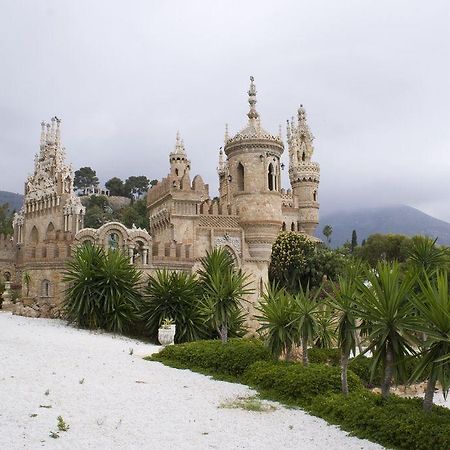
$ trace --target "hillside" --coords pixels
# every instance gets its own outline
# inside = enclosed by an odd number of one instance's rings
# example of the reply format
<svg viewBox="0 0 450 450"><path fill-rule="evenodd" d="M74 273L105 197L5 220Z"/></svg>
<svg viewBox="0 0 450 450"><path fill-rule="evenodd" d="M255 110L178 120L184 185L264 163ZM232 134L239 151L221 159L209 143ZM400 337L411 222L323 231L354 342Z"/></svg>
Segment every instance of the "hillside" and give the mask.
<svg viewBox="0 0 450 450"><path fill-rule="evenodd" d="M348 211L341 211L326 215L321 218L316 234L319 238L324 239L322 232L324 226L328 224L332 226L333 230L331 238L331 243L333 247L339 246L351 239L352 230L356 230L359 245L362 240L375 233L389 234L387 233L410 235L426 235L434 238L438 237L438 243L445 245L450 245L450 223L445 222L428 215L412 207L404 205L398 205L396 206L381 207Z"/></svg>
<svg viewBox="0 0 450 450"><path fill-rule="evenodd" d="M9 204L9 208L11 211L14 210L18 211L21 207L23 202L23 195L5 191L0 191L0 205L7 203Z"/></svg>

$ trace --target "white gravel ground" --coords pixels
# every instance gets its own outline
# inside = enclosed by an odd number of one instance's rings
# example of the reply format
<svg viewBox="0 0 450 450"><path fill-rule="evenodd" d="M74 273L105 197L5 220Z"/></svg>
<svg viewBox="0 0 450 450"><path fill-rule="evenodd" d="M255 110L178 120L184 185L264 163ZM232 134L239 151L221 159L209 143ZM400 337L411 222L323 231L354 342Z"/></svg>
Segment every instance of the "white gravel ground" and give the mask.
<svg viewBox="0 0 450 450"><path fill-rule="evenodd" d="M245 386L217 381L189 371L172 369L157 363L145 361L142 357L156 351L159 347L123 337L74 329L57 320L25 318L0 311L0 450L45 448L60 449L306 449L382 449L378 445L349 436L341 430L299 410L287 409L276 404L277 408L274 412L250 412L245 410L218 408L223 402L234 401L237 397L255 395L254 391ZM54 439L49 436L50 431L57 431L57 418L60 414L71 428L66 432L59 432L59 438Z"/></svg>

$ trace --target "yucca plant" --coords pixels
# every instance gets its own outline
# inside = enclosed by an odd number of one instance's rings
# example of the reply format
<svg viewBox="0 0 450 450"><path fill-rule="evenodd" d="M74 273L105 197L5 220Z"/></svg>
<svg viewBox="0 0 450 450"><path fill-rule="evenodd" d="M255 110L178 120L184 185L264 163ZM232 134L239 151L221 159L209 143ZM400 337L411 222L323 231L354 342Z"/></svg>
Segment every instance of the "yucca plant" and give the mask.
<svg viewBox="0 0 450 450"><path fill-rule="evenodd" d="M292 350L299 340L299 332L296 320L294 298L283 288L279 288L275 283L267 286L266 290L261 301L256 309L260 314L254 317L260 322L261 326L258 331L264 338L267 346L274 357L278 358L284 353L289 361L291 357Z"/></svg>
<svg viewBox="0 0 450 450"><path fill-rule="evenodd" d="M417 330L422 331L426 336L425 341L421 344L422 350L419 363L411 377L412 381L423 378L426 374L428 378L423 405L424 410L431 410L437 381L440 383L444 397L446 398L450 387L450 346L450 301L448 281L448 275L446 271L440 271L432 278L426 274L419 282L420 289L419 293L413 296L412 300L418 312L417 321Z"/></svg>
<svg viewBox="0 0 450 450"><path fill-rule="evenodd" d="M246 297L254 291L250 287L251 283L248 275L244 274L241 270L234 267L234 262L231 256L225 248L216 248L201 259L202 268L198 272L204 294L202 310L206 316L208 321L217 331L223 343L227 342L231 319L242 308L241 303L246 301Z"/></svg>
<svg viewBox="0 0 450 450"><path fill-rule="evenodd" d="M447 269L450 260L447 250L436 245L437 239L432 239L428 237L418 236L413 238L413 243L408 255L408 262L420 275L424 272L430 274L439 269Z"/></svg>
<svg viewBox="0 0 450 450"><path fill-rule="evenodd" d="M199 281L195 275L184 272L170 271L165 269L156 271L155 276L150 276L141 308L141 316L145 322L145 326L152 336L156 336L158 329L162 324L165 319L170 318L176 323L176 332L175 339L176 343L191 341L203 338L206 336L207 331L205 323L206 319L202 314L200 307L201 291Z"/></svg>
<svg viewBox="0 0 450 450"><path fill-rule="evenodd" d="M336 319L333 311L327 304L323 304L319 310L317 311L316 320L317 325L315 338L314 339L314 346L318 348L324 348L329 349L334 347L336 342L336 335L335 331L336 327Z"/></svg>
<svg viewBox="0 0 450 450"><path fill-rule="evenodd" d="M367 281L357 280L357 284L360 294L354 298L356 307L355 314L362 319L369 329L369 333L367 337L368 345L366 351L373 351L373 361L371 369L372 375L381 364L384 368L384 379L382 385L382 396L386 399L389 395L393 377L404 378L405 373L403 364L405 357L414 353L414 348L417 344L417 339L412 335L415 328L414 308L410 299L415 278L409 271L404 277L401 273L398 263L390 263L384 262L378 264L376 270L368 270L365 274Z"/></svg>
<svg viewBox="0 0 450 450"><path fill-rule="evenodd" d="M317 316L319 313L321 308L321 304L319 300L321 289L316 290L315 295L307 285L306 289L301 289L294 297L294 309L295 323L297 327L302 349L302 361L304 366L308 366L308 345L312 344L317 333L318 324L317 323Z"/></svg>
<svg viewBox="0 0 450 450"><path fill-rule="evenodd" d="M129 261L126 255L118 251L111 251L105 252L101 247L90 245L85 245L77 248L74 255L69 261L63 276L63 280L67 285L63 306L63 312L69 323L74 323L81 327L92 329L99 328L114 332L123 332L129 329L137 318L137 311L141 297L139 290L140 273Z"/></svg>
<svg viewBox="0 0 450 450"><path fill-rule="evenodd" d="M356 346L358 342L357 337L355 311L355 299L358 293L356 281L356 274L347 273L346 276L339 276L336 283L333 283L331 293L329 293L327 303L335 310L337 318L336 335L337 333L337 343L341 353L341 377L342 391L344 395L348 395L348 389L347 374L348 362L351 354L356 355Z"/></svg>

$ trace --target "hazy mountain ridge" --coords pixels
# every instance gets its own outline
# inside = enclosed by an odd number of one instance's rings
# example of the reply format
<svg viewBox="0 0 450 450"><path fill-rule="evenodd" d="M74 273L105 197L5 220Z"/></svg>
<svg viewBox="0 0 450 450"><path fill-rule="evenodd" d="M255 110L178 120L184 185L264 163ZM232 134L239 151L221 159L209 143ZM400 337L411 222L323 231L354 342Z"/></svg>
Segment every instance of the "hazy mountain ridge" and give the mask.
<svg viewBox="0 0 450 450"><path fill-rule="evenodd" d="M23 202L23 195L6 191L0 191L0 205L6 204L7 202L9 206L9 210L13 211L14 210L18 211L22 206Z"/></svg>
<svg viewBox="0 0 450 450"><path fill-rule="evenodd" d="M350 211L341 211L325 215L321 218L316 234L320 238L325 240L322 232L324 225L331 225L333 229L331 240L332 247L340 246L347 241L351 241L352 230L356 230L359 245L369 235L376 233L387 234L402 234L411 236L416 235L426 235L434 238L438 237L438 243L445 245L450 245L450 223L435 218L415 208L405 205L397 205L383 207L367 208Z"/></svg>

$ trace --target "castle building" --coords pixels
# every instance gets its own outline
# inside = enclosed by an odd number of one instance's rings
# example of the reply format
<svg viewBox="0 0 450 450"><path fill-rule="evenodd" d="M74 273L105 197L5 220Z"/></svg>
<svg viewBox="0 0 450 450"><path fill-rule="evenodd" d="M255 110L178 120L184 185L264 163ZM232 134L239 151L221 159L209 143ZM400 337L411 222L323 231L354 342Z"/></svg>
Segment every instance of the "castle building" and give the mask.
<svg viewBox="0 0 450 450"><path fill-rule="evenodd" d="M251 275L254 291L246 308L251 318L254 304L260 296L267 280L272 246L280 231L289 230L308 235L312 240L318 221L318 190L320 171L319 165L313 161L313 138L303 106L299 108L296 121L292 118L287 125L287 140L289 156L289 176L291 189L285 190L281 188L282 155L285 149L281 134L271 134L262 127L260 115L256 108L256 87L251 76L248 98L249 107L246 126L232 137L226 129L224 148L220 150L218 163L219 195L212 199L207 186L199 174L191 179L191 164L183 141L177 132L174 150L169 153L169 174L148 191L147 200L149 231L133 228L129 229L117 222L107 223L97 230L83 227L84 208L73 189L73 172L64 162L64 150L61 146L59 118L52 119L51 125L42 123L40 154L36 157L34 174L26 181L24 206L14 220L14 259L16 279L21 280L25 271L31 276L31 285L22 287L22 299L16 308L17 313L42 316L57 316L64 288L61 278L64 266L74 247L88 241L105 247L123 250L145 275L161 268L175 270L196 271L203 256L215 247L225 247L239 268ZM0 263L11 272L12 264L7 265L2 262L0 247Z"/></svg>

